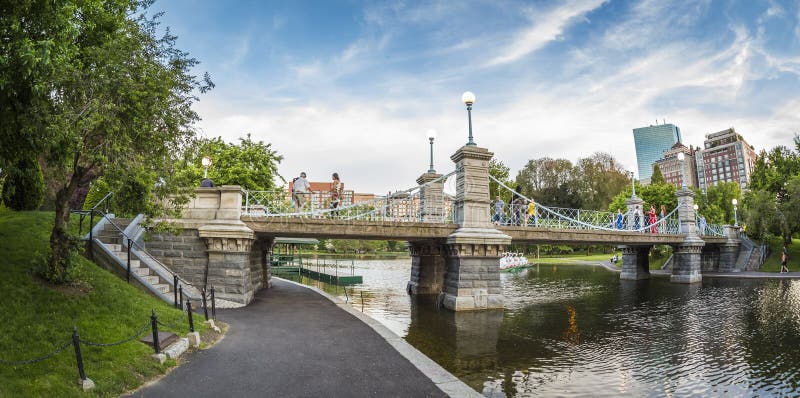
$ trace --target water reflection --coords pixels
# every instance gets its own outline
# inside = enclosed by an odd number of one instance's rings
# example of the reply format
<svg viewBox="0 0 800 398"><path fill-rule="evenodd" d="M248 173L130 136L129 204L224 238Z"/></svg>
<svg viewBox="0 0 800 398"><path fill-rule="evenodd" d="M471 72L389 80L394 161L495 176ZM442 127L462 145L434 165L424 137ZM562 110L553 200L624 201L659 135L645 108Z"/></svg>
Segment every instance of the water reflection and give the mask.
<svg viewBox="0 0 800 398"><path fill-rule="evenodd" d="M515 274L503 273L502 278L506 308L502 311L455 313L439 308L431 297L409 298L404 289L410 270L410 260L356 262L356 272L364 276L364 285L347 289L347 297L354 305L385 324L435 361L487 396L796 396L800 395L800 282L720 279L706 278L702 285L671 284L665 279L638 281L619 281L617 275L598 267L541 265ZM345 299L343 289L307 280Z"/></svg>

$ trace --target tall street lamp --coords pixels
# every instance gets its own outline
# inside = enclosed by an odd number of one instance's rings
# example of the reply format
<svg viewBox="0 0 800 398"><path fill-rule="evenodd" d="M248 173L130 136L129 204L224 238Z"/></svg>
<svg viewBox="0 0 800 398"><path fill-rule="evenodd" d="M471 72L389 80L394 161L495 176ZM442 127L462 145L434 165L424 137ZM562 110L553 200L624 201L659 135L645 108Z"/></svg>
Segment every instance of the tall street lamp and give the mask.
<svg viewBox="0 0 800 398"><path fill-rule="evenodd" d="M211 158L207 157L204 156L201 161L202 164L204 168L204 177L202 178L206 179L207 178L207 174L208 168L212 163L212 162Z"/></svg>
<svg viewBox="0 0 800 398"><path fill-rule="evenodd" d="M632 198L634 198L636 197L634 173L635 172L631 171L629 173L631 179L632 189Z"/></svg>
<svg viewBox="0 0 800 398"><path fill-rule="evenodd" d="M468 111L469 131L469 138L467 146L476 146L473 140L472 127L471 118L471 114L472 106L476 99L475 94L469 91L467 91L462 94L462 101L466 106Z"/></svg>
<svg viewBox="0 0 800 398"><path fill-rule="evenodd" d="M681 188L683 189L687 189L687 187L685 179L685 155L682 151L677 154L677 159L681 164L680 169L681 167Z"/></svg>
<svg viewBox="0 0 800 398"><path fill-rule="evenodd" d="M434 141L437 135L437 134L436 130L432 129L428 129L426 135L430 143L430 164L429 168L428 173L435 173L434 165L433 160L433 147Z"/></svg>
<svg viewBox="0 0 800 398"><path fill-rule="evenodd" d="M734 226L738 227L738 220L737 209L738 201L735 197L734 199L733 197L732 202L734 209L734 217L735 221Z"/></svg>

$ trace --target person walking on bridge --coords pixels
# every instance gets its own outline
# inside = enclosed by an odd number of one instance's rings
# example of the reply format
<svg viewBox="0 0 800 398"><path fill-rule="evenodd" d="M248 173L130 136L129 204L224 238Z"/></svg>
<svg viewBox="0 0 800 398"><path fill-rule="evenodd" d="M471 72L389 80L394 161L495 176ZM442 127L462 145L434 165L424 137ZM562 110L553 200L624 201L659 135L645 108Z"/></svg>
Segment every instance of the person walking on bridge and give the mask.
<svg viewBox="0 0 800 398"><path fill-rule="evenodd" d="M493 221L495 225L499 225L503 222L504 208L505 204L498 194L494 203L494 210Z"/></svg>
<svg viewBox="0 0 800 398"><path fill-rule="evenodd" d="M618 211L616 218L616 228L619 229L623 229L623 214L620 208Z"/></svg>
<svg viewBox="0 0 800 398"><path fill-rule="evenodd" d="M658 230L656 225L657 219L657 215L655 205L651 205L650 211L648 212L649 218L650 231L652 235L653 234L658 233Z"/></svg>
<svg viewBox="0 0 800 398"><path fill-rule="evenodd" d="M527 226L529 225L529 221L532 217L533 221L533 226L538 226L538 218L536 205L535 201L532 200L528 202L526 211L525 224Z"/></svg>
<svg viewBox="0 0 800 398"><path fill-rule="evenodd" d="M293 198L297 206L298 212L302 212L304 209L310 189L310 185L306 177L306 172L301 172L299 177L294 180L293 185Z"/></svg>
<svg viewBox="0 0 800 398"><path fill-rule="evenodd" d="M336 210L339 206L343 189L343 185L340 180L338 173L334 172L332 175L332 181L330 190L331 200L331 209L333 210L331 213L332 216L338 216L339 212Z"/></svg>

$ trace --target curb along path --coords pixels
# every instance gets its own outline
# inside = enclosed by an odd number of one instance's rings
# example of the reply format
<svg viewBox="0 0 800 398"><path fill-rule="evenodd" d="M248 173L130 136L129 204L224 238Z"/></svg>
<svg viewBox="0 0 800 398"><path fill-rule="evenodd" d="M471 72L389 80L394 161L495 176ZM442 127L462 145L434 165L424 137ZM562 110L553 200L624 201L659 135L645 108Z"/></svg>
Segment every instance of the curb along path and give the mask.
<svg viewBox="0 0 800 398"><path fill-rule="evenodd" d="M231 325L224 339L208 350L191 353L178 368L162 379L131 394L132 397L218 397L222 396L255 397L275 396L286 397L328 396L333 397L416 397L481 396L377 322L333 298L292 282L273 278L273 287L256 293L256 301L244 308L218 311L218 318Z"/></svg>

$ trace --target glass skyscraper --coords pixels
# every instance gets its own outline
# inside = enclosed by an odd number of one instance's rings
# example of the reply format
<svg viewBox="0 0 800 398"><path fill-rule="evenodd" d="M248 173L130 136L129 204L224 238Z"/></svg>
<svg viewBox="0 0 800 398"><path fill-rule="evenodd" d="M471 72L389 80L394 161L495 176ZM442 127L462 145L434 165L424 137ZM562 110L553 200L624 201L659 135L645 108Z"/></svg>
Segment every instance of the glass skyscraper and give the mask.
<svg viewBox="0 0 800 398"><path fill-rule="evenodd" d="M670 150L674 144L682 141L679 128L672 124L662 124L638 128L633 129L637 161L639 179L644 183L649 183L652 173L654 163L663 157L664 153Z"/></svg>

